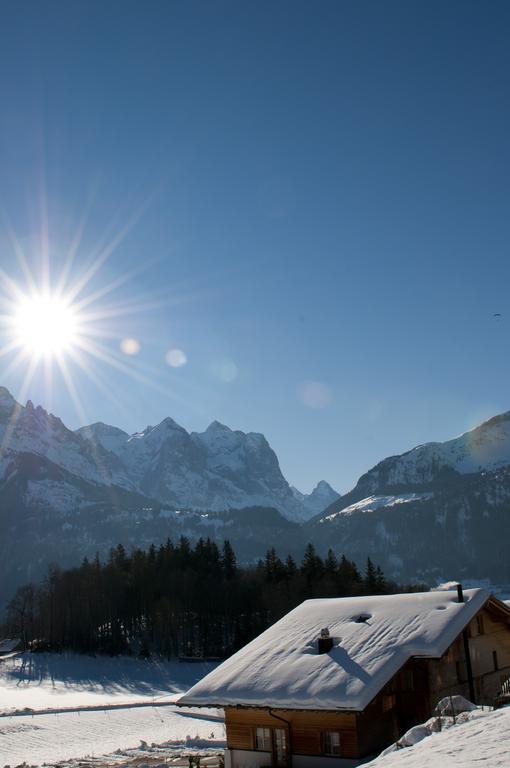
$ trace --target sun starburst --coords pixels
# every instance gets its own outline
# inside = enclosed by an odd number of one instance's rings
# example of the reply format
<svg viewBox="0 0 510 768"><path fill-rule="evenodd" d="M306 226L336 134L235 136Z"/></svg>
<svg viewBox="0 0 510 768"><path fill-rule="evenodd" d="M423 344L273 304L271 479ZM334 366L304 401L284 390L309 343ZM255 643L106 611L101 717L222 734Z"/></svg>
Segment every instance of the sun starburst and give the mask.
<svg viewBox="0 0 510 768"><path fill-rule="evenodd" d="M85 410L79 398L75 375L85 376L111 400L116 400L103 371L108 367L129 376L139 382L173 396L172 392L160 385L157 373L137 357L142 345L130 336L126 339L124 320L137 313L169 303L168 297L146 296L123 297L114 301L110 296L147 267L147 263L110 281L101 281L100 271L128 233L137 216L117 231L88 257L77 258L83 232L82 224L68 252L67 258L59 270L50 261L51 249L47 243L38 255L25 252L9 228L9 234L12 250L20 268L21 277L17 281L0 269L0 357L7 363L2 372L3 383L15 371L22 370L22 383L17 393L20 400L24 400L37 370L41 365L49 388L53 379L52 370L56 368L65 384L81 421L85 419Z"/></svg>

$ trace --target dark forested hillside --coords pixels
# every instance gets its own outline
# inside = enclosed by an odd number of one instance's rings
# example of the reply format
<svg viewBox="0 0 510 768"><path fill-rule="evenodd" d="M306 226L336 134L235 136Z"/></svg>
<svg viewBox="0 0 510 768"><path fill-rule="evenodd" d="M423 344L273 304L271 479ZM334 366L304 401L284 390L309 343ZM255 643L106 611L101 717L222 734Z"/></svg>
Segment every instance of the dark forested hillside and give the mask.
<svg viewBox="0 0 510 768"><path fill-rule="evenodd" d="M128 555L122 544L112 549L106 561L85 559L80 567L67 570L50 567L46 577L39 585L29 584L19 588L8 607L6 631L23 638L27 646L55 650L70 649L81 652L136 653L144 655L154 652L172 656L225 656L243 645L292 608L306 598L394 592L397 586L387 582L381 570L368 559L362 574L355 563L342 556L338 559L331 550L325 559L320 558L311 544L306 547L302 561L299 566L290 555L283 561L273 549L254 567L240 567L230 543L225 541L221 550L211 539L200 539L193 548L188 539L182 536L177 545L170 540L158 548L151 546L146 550L137 549Z"/></svg>

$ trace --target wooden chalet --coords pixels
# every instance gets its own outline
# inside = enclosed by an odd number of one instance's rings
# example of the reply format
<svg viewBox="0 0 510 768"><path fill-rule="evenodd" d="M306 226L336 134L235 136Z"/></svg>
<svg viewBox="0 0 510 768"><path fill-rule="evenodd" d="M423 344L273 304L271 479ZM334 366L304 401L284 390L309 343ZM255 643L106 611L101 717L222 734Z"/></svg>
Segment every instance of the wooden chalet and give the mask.
<svg viewBox="0 0 510 768"><path fill-rule="evenodd" d="M493 702L510 683L510 607L483 589L462 590L459 584L458 590L408 594L307 600L200 681L178 701L178 705L221 707L225 710L227 744L225 768L343 768L357 766L395 740L411 726L430 718L439 699L458 693L478 704Z"/></svg>

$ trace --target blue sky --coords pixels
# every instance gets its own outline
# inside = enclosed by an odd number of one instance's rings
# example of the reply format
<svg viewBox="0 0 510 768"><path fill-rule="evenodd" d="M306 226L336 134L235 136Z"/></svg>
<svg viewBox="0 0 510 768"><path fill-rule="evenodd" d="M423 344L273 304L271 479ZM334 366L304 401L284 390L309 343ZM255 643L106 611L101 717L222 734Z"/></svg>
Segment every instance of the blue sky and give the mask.
<svg viewBox="0 0 510 768"><path fill-rule="evenodd" d="M136 379L95 360L94 369L107 383L106 393L73 368L76 391L89 421L101 420L134 431L170 415L188 429L204 429L213 418L239 429L265 432L290 482L307 491L322 477L344 492L376 461L421 442L454 436L489 415L508 409L509 262L510 6L502 2L263 2L112 2L4 2L0 32L0 203L38 275L43 221L47 221L50 256L55 274L65 258L76 227L88 205L88 217L73 270L81 272L108 226L114 234L141 210L140 218L88 286L95 290L140 266L144 269L104 301L147 303L146 309L111 320L105 346L121 359L120 338L137 338L141 351L124 362L136 371ZM27 396L48 406L74 428L83 420L55 371L51 392L41 372L34 377ZM0 239L0 266L21 281L15 254L3 230ZM7 371L9 356L2 358L2 382L18 394L25 370ZM173 369L164 362L170 347L184 350L188 364Z"/></svg>

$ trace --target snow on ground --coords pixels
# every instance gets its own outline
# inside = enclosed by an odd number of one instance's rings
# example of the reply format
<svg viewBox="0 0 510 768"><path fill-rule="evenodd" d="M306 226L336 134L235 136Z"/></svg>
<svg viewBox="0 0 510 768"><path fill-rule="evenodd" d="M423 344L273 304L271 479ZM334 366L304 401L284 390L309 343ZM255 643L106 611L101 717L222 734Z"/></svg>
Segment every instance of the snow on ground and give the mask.
<svg viewBox="0 0 510 768"><path fill-rule="evenodd" d="M27 653L0 660L0 714L30 709L34 711L131 704L141 702L167 703L175 700L178 695L214 669L216 663L186 663L159 659L147 661L126 657L97 657L72 654L31 654Z"/></svg>
<svg viewBox="0 0 510 768"><path fill-rule="evenodd" d="M215 710L204 712L178 711L173 707L149 707L130 707L122 710L81 711L30 716L0 717L0 766L16 766L26 761L30 766L50 764L58 761L101 756L117 752L118 757L132 749L142 747L142 752L149 753L151 744L167 744L166 749L156 750L163 753L178 753L187 748L220 748L224 746L225 735L222 714Z"/></svg>
<svg viewBox="0 0 510 768"><path fill-rule="evenodd" d="M6 765L15 766L24 762L36 766L94 756L108 756L108 762L122 761L124 755L132 757L132 750L141 754L175 755L191 749L203 751L222 748L225 738L223 713L217 710L185 710L176 708L171 702L215 667L215 663L187 663L159 660L145 661L131 658L90 657L71 654L21 654L0 661L0 768Z"/></svg>
<svg viewBox="0 0 510 768"><path fill-rule="evenodd" d="M483 766L490 768L507 768L510 764L510 706L491 712L479 710L459 716L464 721L428 736L411 746L381 755L373 761L365 765L365 768L417 768L479 768ZM421 727L417 726L413 732Z"/></svg>

